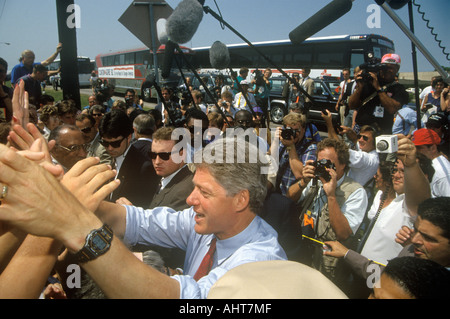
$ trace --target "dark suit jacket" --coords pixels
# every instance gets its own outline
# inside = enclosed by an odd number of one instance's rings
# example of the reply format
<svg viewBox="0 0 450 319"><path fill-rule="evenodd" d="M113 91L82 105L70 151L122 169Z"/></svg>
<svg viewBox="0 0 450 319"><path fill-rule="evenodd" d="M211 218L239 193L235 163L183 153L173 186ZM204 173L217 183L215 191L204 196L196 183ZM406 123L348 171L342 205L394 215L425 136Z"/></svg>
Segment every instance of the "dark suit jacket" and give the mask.
<svg viewBox="0 0 450 319"><path fill-rule="evenodd" d="M135 206L147 208L152 198L155 193L159 183L160 177L156 175L152 162L147 160L141 152L132 144L118 173L118 178L121 182L119 186L112 194L110 201L114 202L121 197L126 197Z"/></svg>
<svg viewBox="0 0 450 319"><path fill-rule="evenodd" d="M156 207L167 206L172 208L177 211L184 210L190 206L186 203L186 199L190 194L195 186L192 184L193 174L186 165L175 175L165 188L161 190L158 194L155 194L148 208L151 209ZM145 245L137 245L131 249L134 251L141 251L152 250L158 252L164 261L166 267L169 267L173 269L178 268L183 268L185 256L185 251L177 248L168 248L147 244Z"/></svg>
<svg viewBox="0 0 450 319"><path fill-rule="evenodd" d="M299 209L295 202L277 192L270 192L266 198L261 212L259 215L278 232L278 241L285 251L289 260L299 261L299 252L301 240L301 231L299 217Z"/></svg>
<svg viewBox="0 0 450 319"><path fill-rule="evenodd" d="M149 152L151 151L151 145L152 145L151 141L145 140L138 140L134 142L133 145L135 147L146 157L148 161L152 161L151 160Z"/></svg>
<svg viewBox="0 0 450 319"><path fill-rule="evenodd" d="M190 194L194 187L192 182L193 174L186 165L172 178L172 179L165 188L160 191L159 193L154 195L152 200L149 206L150 209L156 207L163 206L167 206L172 208L178 211L183 210L190 206L186 203L186 199Z"/></svg>

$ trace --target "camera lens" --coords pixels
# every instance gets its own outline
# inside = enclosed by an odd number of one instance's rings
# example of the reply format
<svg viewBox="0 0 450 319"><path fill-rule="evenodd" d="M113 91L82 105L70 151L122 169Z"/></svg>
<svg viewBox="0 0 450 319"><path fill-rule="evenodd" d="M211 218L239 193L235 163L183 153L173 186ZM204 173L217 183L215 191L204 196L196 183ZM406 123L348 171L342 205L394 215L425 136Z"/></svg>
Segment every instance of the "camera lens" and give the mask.
<svg viewBox="0 0 450 319"><path fill-rule="evenodd" d="M387 142L388 141L382 140L378 142L376 146L379 151L383 151L387 150L389 146Z"/></svg>

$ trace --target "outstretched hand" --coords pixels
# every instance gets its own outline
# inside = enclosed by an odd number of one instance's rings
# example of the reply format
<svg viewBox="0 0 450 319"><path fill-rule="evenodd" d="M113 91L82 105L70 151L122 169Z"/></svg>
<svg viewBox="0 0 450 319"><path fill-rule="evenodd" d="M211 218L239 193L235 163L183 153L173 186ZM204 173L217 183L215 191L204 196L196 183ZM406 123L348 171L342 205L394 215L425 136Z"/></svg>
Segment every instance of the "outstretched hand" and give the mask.
<svg viewBox="0 0 450 319"><path fill-rule="evenodd" d="M25 91L25 84L23 80L20 80L19 84L15 87L13 95L12 103L13 111L12 124L16 124L21 125L24 129L26 126L29 121L29 103L28 92Z"/></svg>

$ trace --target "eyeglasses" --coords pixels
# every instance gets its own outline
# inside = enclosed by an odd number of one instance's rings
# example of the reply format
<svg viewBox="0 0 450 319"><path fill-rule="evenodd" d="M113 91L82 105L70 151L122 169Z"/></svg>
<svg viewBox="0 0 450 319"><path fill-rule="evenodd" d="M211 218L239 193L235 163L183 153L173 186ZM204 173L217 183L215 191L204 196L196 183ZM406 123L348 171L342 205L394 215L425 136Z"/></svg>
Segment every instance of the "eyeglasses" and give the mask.
<svg viewBox="0 0 450 319"><path fill-rule="evenodd" d="M113 148L118 148L122 145L121 144L125 138L122 138L121 140L109 142L102 139L99 142L100 144L106 148L108 148L110 145Z"/></svg>
<svg viewBox="0 0 450 319"><path fill-rule="evenodd" d="M253 122L249 120L237 120L235 121L239 124L250 124Z"/></svg>
<svg viewBox="0 0 450 319"><path fill-rule="evenodd" d="M103 114L101 113L92 113L92 116L97 117L103 116Z"/></svg>
<svg viewBox="0 0 450 319"><path fill-rule="evenodd" d="M93 127L86 127L82 129L80 129L83 133L88 134L91 132L92 128Z"/></svg>
<svg viewBox="0 0 450 319"><path fill-rule="evenodd" d="M369 137L364 135L358 134L357 136L358 140L362 138L363 138L364 141L368 141Z"/></svg>
<svg viewBox="0 0 450 319"><path fill-rule="evenodd" d="M154 160L159 156L162 160L167 161L171 156L171 152L161 152L157 153L150 151L150 153L149 154L151 159Z"/></svg>
<svg viewBox="0 0 450 319"><path fill-rule="evenodd" d="M72 153L73 152L79 152L82 147L84 151L87 151L89 147L89 145L87 142L86 144L78 145L73 145L69 147L61 146L63 145L58 144L54 145L56 146L63 149L68 152Z"/></svg>
<svg viewBox="0 0 450 319"><path fill-rule="evenodd" d="M399 169L395 167L396 168L392 168L391 170L391 174L393 175L397 173L397 172L402 175L404 174L404 170L403 169L399 170Z"/></svg>

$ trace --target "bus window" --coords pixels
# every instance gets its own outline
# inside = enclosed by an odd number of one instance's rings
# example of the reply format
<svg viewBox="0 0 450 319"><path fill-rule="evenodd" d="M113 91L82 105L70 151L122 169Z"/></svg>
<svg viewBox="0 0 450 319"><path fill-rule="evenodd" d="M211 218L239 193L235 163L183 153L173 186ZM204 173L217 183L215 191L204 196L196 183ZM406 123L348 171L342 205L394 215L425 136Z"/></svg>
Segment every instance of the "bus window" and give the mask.
<svg viewBox="0 0 450 319"><path fill-rule="evenodd" d="M135 64L135 53L133 52L131 53L129 53L125 54L125 63L123 63L128 65L131 64Z"/></svg>
<svg viewBox="0 0 450 319"><path fill-rule="evenodd" d="M351 66L351 73L352 73L355 67L359 66L364 63L364 53L362 52L352 52L351 54L351 58L350 62Z"/></svg>
<svg viewBox="0 0 450 319"><path fill-rule="evenodd" d="M150 64L151 66L152 62L151 55L149 51L138 51L140 52L136 52L136 64Z"/></svg>

